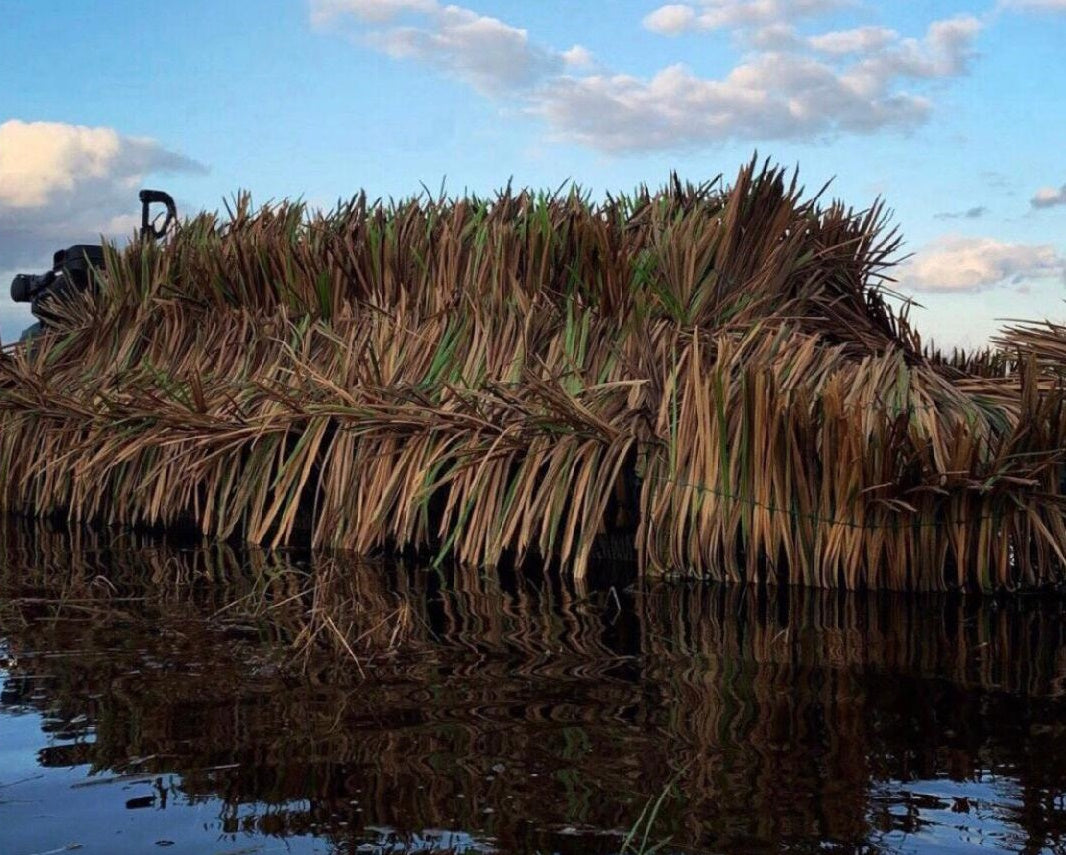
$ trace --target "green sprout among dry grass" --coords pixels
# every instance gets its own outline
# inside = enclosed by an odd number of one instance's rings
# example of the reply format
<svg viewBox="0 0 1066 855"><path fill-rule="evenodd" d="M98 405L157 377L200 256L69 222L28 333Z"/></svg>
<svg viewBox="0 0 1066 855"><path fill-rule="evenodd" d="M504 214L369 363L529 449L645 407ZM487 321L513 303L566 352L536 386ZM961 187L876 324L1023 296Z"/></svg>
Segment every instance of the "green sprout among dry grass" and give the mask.
<svg viewBox="0 0 1066 855"><path fill-rule="evenodd" d="M411 547L479 567L540 557L581 578L601 534L623 533L643 572L853 588L996 590L1059 584L1066 569L1066 508L1062 494L1066 329L1049 323L1011 326L987 352L943 355L923 343L887 286L900 245L880 203L860 212L804 194L794 178L752 161L728 188L716 181L593 201L576 189L547 195L507 190L492 198L419 198L382 204L359 196L323 214L289 202L254 211L242 195L224 219L205 213L187 221L167 244L109 248L100 288L56 307L59 323L32 347L11 347L0 362L0 510L127 525L194 525L207 536L368 552Z"/></svg>

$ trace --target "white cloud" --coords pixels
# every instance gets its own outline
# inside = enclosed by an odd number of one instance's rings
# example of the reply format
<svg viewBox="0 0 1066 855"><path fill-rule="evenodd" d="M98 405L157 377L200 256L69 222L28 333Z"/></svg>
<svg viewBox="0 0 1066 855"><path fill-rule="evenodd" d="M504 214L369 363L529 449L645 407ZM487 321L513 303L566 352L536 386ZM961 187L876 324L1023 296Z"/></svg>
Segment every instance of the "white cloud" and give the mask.
<svg viewBox="0 0 1066 855"><path fill-rule="evenodd" d="M694 28L697 20L697 13L693 7L680 4L670 4L658 8L644 18L643 23L648 30L666 35L676 35Z"/></svg>
<svg viewBox="0 0 1066 855"><path fill-rule="evenodd" d="M766 55L737 67L723 80L703 80L682 65L668 67L647 81L625 75L558 78L535 96L533 111L545 117L561 136L606 151L626 151L680 148L732 138L799 138L838 130L869 132L888 126L904 127L919 124L928 114L929 104L924 98L881 91L861 92L824 65L810 59L788 55Z"/></svg>
<svg viewBox="0 0 1066 855"><path fill-rule="evenodd" d="M568 67L578 69L591 67L594 63L594 58L590 51L581 45L575 45L561 55Z"/></svg>
<svg viewBox="0 0 1066 855"><path fill-rule="evenodd" d="M415 59L447 71L488 95L518 99L519 105L548 122L556 137L611 152L690 148L729 139L756 140L822 137L842 132L872 133L885 128L908 129L924 122L933 106L927 96L908 85L966 73L980 25L976 18L964 16L933 22L921 38L904 37L887 27L865 27L800 38L787 20L813 16L851 3L847 0L707 0L698 6L678 4L659 7L644 24L661 32L736 27L750 49L740 62L721 78L703 77L683 65L670 65L648 78L614 72L596 64L580 45L562 53L534 44L524 30L457 6L441 6L433 0L313 0L312 14L325 21L348 13L364 23L360 34L370 44L398 58Z"/></svg>
<svg viewBox="0 0 1066 855"><path fill-rule="evenodd" d="M973 44L982 26L979 20L971 16L959 16L954 18L936 21L931 23L923 40L911 38L901 39L880 50L872 51L857 66L857 76L869 78L875 86L894 76L918 79L928 79L957 76L965 72L974 55Z"/></svg>
<svg viewBox="0 0 1066 855"><path fill-rule="evenodd" d="M686 31L746 28L817 16L852 4L851 0L703 0L698 5L680 4L669 4L658 8L645 17L643 23L647 29L666 35L676 35Z"/></svg>
<svg viewBox="0 0 1066 855"><path fill-rule="evenodd" d="M1052 246L1001 242L990 238L971 238L956 236L945 236L916 252L914 256L899 269L898 276L901 285L918 291L935 292L974 292L1006 282L1020 284L1027 280L1057 277L1066 277L1066 258Z"/></svg>
<svg viewBox="0 0 1066 855"><path fill-rule="evenodd" d="M129 234L129 220L115 219L138 207L136 192L147 175L155 173L204 171L202 166L150 139L127 137L108 127L93 128L52 122L27 122L11 119L0 124L0 268L9 269L46 263L54 250L73 243L98 241L100 234Z"/></svg>
<svg viewBox="0 0 1066 855"><path fill-rule="evenodd" d="M353 15L365 21L380 23L390 21L404 13L426 13L436 11L440 5L434 0L311 0L311 14L312 22L317 25L324 25L344 15Z"/></svg>
<svg viewBox="0 0 1066 855"><path fill-rule="evenodd" d="M436 0L312 0L311 13L313 23L323 26L349 15L372 26L365 35L370 44L397 59L414 59L439 68L464 80L485 94L495 95L530 87L545 75L562 72L565 66L590 57L582 47L576 46L562 54L530 43L527 31L459 6L439 4Z"/></svg>
<svg viewBox="0 0 1066 855"><path fill-rule="evenodd" d="M420 26L400 26L371 33L371 40L390 55L399 58L414 58L436 66L465 80L481 91L492 94L528 87L549 72L560 71L564 61L561 56L531 44L525 30L509 26L496 19L453 6L449 6L434 11Z"/></svg>
<svg viewBox="0 0 1066 855"><path fill-rule="evenodd" d="M1066 183L1059 188L1048 187L1040 188L1035 194L1030 201L1033 208L1047 208L1060 205L1066 205Z"/></svg>
<svg viewBox="0 0 1066 855"><path fill-rule="evenodd" d="M809 38L807 43L815 50L834 55L841 55L855 53L866 53L884 48L898 40L899 34L894 30L884 27L869 26L847 30L830 32Z"/></svg>
<svg viewBox="0 0 1066 855"><path fill-rule="evenodd" d="M809 40L803 38L791 24L782 22L767 25L748 31L743 31L743 42L748 48L761 51L791 51L802 50L810 46Z"/></svg>
<svg viewBox="0 0 1066 855"><path fill-rule="evenodd" d="M611 152L690 147L727 139L810 138L837 132L871 133L886 128L911 128L926 120L932 105L926 96L904 90L905 81L955 76L965 71L980 24L973 18L960 18L932 23L924 39L899 38L842 64L795 50L773 50L754 53L720 79L703 78L681 65L670 66L647 80L627 75L562 76L547 81L530 96L532 111L544 117L561 137ZM868 44L883 44L888 37L866 38ZM829 42L838 48L844 39Z"/></svg>
<svg viewBox="0 0 1066 855"><path fill-rule="evenodd" d="M192 161L178 154L168 151L151 139L122 137L111 128L101 127L94 128L50 122L28 122L10 120L0 124L0 205L9 208L37 208L48 204L60 195L74 193L79 186L114 177L135 178L150 170L177 170L195 167Z"/></svg>

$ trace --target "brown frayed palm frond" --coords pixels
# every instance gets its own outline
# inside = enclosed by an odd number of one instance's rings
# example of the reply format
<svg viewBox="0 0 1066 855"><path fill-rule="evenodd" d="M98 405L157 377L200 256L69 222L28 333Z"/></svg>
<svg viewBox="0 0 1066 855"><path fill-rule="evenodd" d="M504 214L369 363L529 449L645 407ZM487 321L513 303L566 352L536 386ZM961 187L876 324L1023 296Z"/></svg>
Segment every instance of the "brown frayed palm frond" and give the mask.
<svg viewBox="0 0 1066 855"><path fill-rule="evenodd" d="M989 589L1058 583L1066 567L1063 474L1065 330L1055 325L1014 327L988 352L943 354L922 342L883 286L900 243L879 203L862 212L804 197L794 177L752 161L728 190L714 181L592 203L581 193L504 192L494 198L420 199L385 205L360 196L324 215L288 203L253 211L248 196L239 196L225 221L207 214L191 219L165 247L140 243L107 254L106 288L54 307L57 325L30 347L11 348L0 366L0 508L125 524L194 524L205 534L278 546L298 540L338 549L419 548L479 566L540 556L582 576L600 535L622 524L643 569L730 579L789 581L820 586Z"/></svg>

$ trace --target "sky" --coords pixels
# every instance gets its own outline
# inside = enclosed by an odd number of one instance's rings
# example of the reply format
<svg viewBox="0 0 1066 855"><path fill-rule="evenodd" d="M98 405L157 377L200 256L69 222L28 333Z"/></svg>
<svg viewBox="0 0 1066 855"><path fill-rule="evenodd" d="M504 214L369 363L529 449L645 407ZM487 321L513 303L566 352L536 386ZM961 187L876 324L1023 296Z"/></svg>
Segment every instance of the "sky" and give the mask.
<svg viewBox="0 0 1066 855"><path fill-rule="evenodd" d="M10 303L6 286L14 272L46 270L54 250L72 243L127 238L139 222L137 189L148 186L172 192L182 214L218 209L240 189L259 202L297 197L326 208L364 188L373 197L407 197L427 188L488 193L507 184L554 188L571 180L599 195L664 183L672 171L693 182L731 175L755 153L798 171L811 190L832 179L829 194L860 210L883 196L905 241L895 287L921 305L910 313L925 339L947 346L980 346L1009 318L1066 320L1066 0L698 0L664 5L660 0L467 0L454 6L435 0L201 0L147 6L140 0L0 0L0 341L9 342L32 321L25 307Z"/></svg>

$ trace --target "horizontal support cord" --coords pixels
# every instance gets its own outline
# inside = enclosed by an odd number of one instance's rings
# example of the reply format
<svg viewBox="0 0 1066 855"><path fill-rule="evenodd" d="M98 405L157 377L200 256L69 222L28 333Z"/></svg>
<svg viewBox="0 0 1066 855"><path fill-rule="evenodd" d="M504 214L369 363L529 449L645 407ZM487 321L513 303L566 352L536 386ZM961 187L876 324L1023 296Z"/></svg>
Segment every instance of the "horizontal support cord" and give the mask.
<svg viewBox="0 0 1066 855"><path fill-rule="evenodd" d="M805 519L829 525L836 525L865 530L892 530L896 531L906 528L940 528L952 526L967 526L982 522L1004 518L1006 514L1002 512L983 515L961 520L906 521L902 520L889 524L875 524L848 519L829 517L813 513L807 513L762 502L750 497L726 492L704 484L700 484L656 476L653 480L712 494L718 497L777 513L782 513L797 519Z"/></svg>

